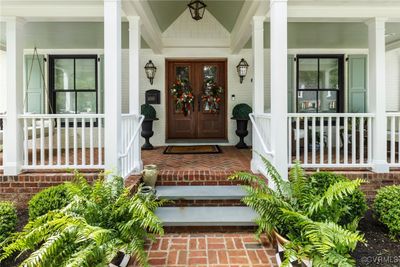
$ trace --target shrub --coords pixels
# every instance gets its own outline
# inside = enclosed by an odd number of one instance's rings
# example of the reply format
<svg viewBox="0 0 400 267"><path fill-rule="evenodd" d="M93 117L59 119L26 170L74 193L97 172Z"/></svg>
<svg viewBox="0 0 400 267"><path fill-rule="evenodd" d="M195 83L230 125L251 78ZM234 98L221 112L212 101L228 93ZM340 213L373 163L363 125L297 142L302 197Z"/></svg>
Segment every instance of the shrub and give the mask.
<svg viewBox="0 0 400 267"><path fill-rule="evenodd" d="M242 119L249 120L249 114L252 113L252 108L248 105L244 103L239 103L241 104L238 104L233 108L232 115L234 119Z"/></svg>
<svg viewBox="0 0 400 267"><path fill-rule="evenodd" d="M149 104L142 104L141 107L141 114L145 116L145 119L156 119L156 111L153 106L152 106Z"/></svg>
<svg viewBox="0 0 400 267"><path fill-rule="evenodd" d="M329 217L338 216L337 221L339 225L346 226L356 225L358 222L364 215L368 208L366 201L365 194L358 188L351 193L339 200L335 200L329 207L326 207L325 211L321 211L318 215L321 217L317 220L322 220ZM329 172L317 172L312 174L309 180L311 188L315 192L312 194L320 196L324 192L332 185L338 182L347 181L351 181L343 175L333 173Z"/></svg>
<svg viewBox="0 0 400 267"><path fill-rule="evenodd" d="M64 207L69 203L71 199L68 194L68 189L63 183L61 185L50 187L41 191L32 197L28 204L29 210L29 216L30 220L33 220L40 216L41 216L52 210L60 209Z"/></svg>
<svg viewBox="0 0 400 267"><path fill-rule="evenodd" d="M17 223L17 212L15 207L12 202L2 201L0 203L0 243L4 241L13 231L14 233Z"/></svg>
<svg viewBox="0 0 400 267"><path fill-rule="evenodd" d="M283 180L275 168L268 160L261 156L271 183L275 185L276 190L271 189L263 179L250 173L238 172L229 178L243 181L253 186L244 186L248 194L242 201L257 212L259 216L256 221L258 228L255 234L258 236L265 233L271 242L276 231L290 240L285 246L285 259L281 266L289 266L291 260L295 259L299 261L312 260L312 264L317 267L350 266L356 265L349 253L355 249L358 242L365 242L363 236L355 229L359 220L354 220L354 226L347 228L339 224L342 210L337 210L333 213L325 212L334 204L353 194L364 181L360 179L352 180L344 180L333 182L317 194L311 182L311 178L306 176L298 163L291 169L288 181ZM343 204L345 211L351 209ZM315 179L317 184L321 181Z"/></svg>
<svg viewBox="0 0 400 267"><path fill-rule="evenodd" d="M134 254L140 266L148 266L145 245L146 239L163 234L162 222L154 213L155 209L162 205L165 201L156 199L152 196L131 195L130 191L125 187L122 177L114 177L110 179L99 178L91 186L82 175L75 173L75 181L66 183L69 195L73 197L68 205L59 210L50 211L44 215L28 223L20 233L16 233L6 242L0 255L0 262L23 251L29 253L27 258L22 262L21 266L106 266L121 251L129 255Z"/></svg>
<svg viewBox="0 0 400 267"><path fill-rule="evenodd" d="M384 187L378 190L375 201L373 206L374 210L380 221L388 227L391 238L395 240L399 240L400 236L400 186L397 185L390 186Z"/></svg>

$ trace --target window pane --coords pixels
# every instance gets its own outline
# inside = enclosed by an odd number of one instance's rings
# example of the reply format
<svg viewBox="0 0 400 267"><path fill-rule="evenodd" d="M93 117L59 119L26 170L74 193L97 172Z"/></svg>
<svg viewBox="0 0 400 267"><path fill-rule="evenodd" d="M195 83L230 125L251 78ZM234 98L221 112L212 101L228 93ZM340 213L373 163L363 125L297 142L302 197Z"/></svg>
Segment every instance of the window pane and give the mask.
<svg viewBox="0 0 400 267"><path fill-rule="evenodd" d="M96 87L96 77L95 73L96 69L96 60L92 58L93 59L76 59L75 65L76 71L76 88L77 90L84 89L95 89Z"/></svg>
<svg viewBox="0 0 400 267"><path fill-rule="evenodd" d="M298 94L298 112L301 113L313 113L317 112L317 95L316 91L299 91Z"/></svg>
<svg viewBox="0 0 400 267"><path fill-rule="evenodd" d="M320 59L320 78L319 89L339 89L338 67L339 63L338 64L338 59Z"/></svg>
<svg viewBox="0 0 400 267"><path fill-rule="evenodd" d="M56 113L59 114L74 114L75 112L75 93L71 92L57 92L56 95Z"/></svg>
<svg viewBox="0 0 400 267"><path fill-rule="evenodd" d="M55 89L58 90L73 90L74 88L74 60L72 59L55 59L54 62L54 71Z"/></svg>
<svg viewBox="0 0 400 267"><path fill-rule="evenodd" d="M96 112L96 92L81 92L77 93L77 95L78 99L77 100L77 113L91 113L95 114Z"/></svg>
<svg viewBox="0 0 400 267"><path fill-rule="evenodd" d="M308 59L300 58L299 61L299 68L298 72L299 76L299 89L317 89L318 87L318 59Z"/></svg>
<svg viewBox="0 0 400 267"><path fill-rule="evenodd" d="M330 112L333 113L337 111L337 92L335 91L320 91L319 94L319 101L320 105L319 108L319 112L323 112L328 113Z"/></svg>

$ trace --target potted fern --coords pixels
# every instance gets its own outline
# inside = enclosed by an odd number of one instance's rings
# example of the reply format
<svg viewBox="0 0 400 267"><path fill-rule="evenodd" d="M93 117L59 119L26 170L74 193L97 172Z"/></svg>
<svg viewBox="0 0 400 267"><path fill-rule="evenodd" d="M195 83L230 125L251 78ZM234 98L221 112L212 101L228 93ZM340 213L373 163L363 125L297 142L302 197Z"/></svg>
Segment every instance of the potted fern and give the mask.
<svg viewBox="0 0 400 267"><path fill-rule="evenodd" d="M130 255L134 255L135 260L142 266L148 266L145 245L146 239L163 234L163 228L160 219L154 214L154 210L165 202L159 201L152 197L147 197L137 194L132 195L129 189L125 188L122 177L114 177L108 180L103 178L96 180L91 186L82 175L77 173L74 181L65 184L72 199L65 207L51 211L30 221L22 231L14 234L3 242L0 254L0 266L5 259L13 257L17 258L21 256L22 252L29 253L20 266L107 266L122 266L122 262L127 265Z"/></svg>
<svg viewBox="0 0 400 267"><path fill-rule="evenodd" d="M236 134L240 139L238 143L236 144L236 148L241 149L247 149L248 147L246 143L244 142L244 138L248 135L248 131L247 128L249 119L250 121L249 115L252 111L252 108L248 105L244 103L240 103L235 106L232 111L232 119L235 119L237 123L237 128L235 132Z"/></svg>
<svg viewBox="0 0 400 267"><path fill-rule="evenodd" d="M242 201L256 211L259 216L256 222L258 226L256 237L265 234L271 241L277 240L278 252L282 252L282 258L277 252L277 261L282 266L290 266L295 262L308 266L319 266L323 267L336 266L353 266L354 262L349 253L354 250L358 242L365 242L363 235L356 230L360 219L366 208L365 197L358 188L365 180L333 179L330 185L312 176L306 176L298 163L291 169L289 181L283 180L274 167L266 158L262 157L268 175L275 186L276 190L271 189L264 179L252 174L240 171L229 178L247 182L245 188L248 194ZM357 198L361 205L351 204L351 199ZM361 209L360 213L357 209Z"/></svg>
<svg viewBox="0 0 400 267"><path fill-rule="evenodd" d="M142 149L147 150L152 150L154 146L150 143L149 139L154 135L153 128L153 122L154 120L158 120L158 118L156 118L156 111L152 105L148 104L145 104L141 105L141 114L145 116L142 126L141 137L145 138L145 142L142 147Z"/></svg>

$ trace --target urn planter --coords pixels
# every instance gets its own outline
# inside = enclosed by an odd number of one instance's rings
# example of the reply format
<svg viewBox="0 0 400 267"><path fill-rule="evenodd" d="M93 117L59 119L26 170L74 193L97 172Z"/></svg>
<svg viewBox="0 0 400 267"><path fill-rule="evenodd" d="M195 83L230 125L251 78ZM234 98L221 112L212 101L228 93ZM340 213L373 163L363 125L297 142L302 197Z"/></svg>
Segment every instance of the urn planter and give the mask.
<svg viewBox="0 0 400 267"><path fill-rule="evenodd" d="M278 266L281 266L282 263L285 259L284 255L285 249L285 245L290 242L290 241L276 232L274 232L275 239L277 248L276 254L276 258ZM312 267L312 262L309 260L302 260L300 264L297 259L295 258L294 258L290 260L290 266L295 267Z"/></svg>
<svg viewBox="0 0 400 267"><path fill-rule="evenodd" d="M237 123L237 128L235 132L236 134L240 139L238 143L236 144L236 148L241 149L247 149L249 148L245 142L244 143L244 139L248 134L248 129L247 131L248 123L249 119L237 119L233 118L231 119L235 119Z"/></svg>
<svg viewBox="0 0 400 267"><path fill-rule="evenodd" d="M158 118L154 118L156 119L144 119L142 126L141 136L145 139L145 143L142 145L142 149L145 150L151 150L154 148L152 144L150 142L150 138L154 135L153 126L153 122L154 120L158 120Z"/></svg>
<svg viewBox="0 0 400 267"><path fill-rule="evenodd" d="M143 171L141 172L144 184L153 188L155 188L155 186L158 176L159 171L156 165L152 164L148 165L145 165Z"/></svg>

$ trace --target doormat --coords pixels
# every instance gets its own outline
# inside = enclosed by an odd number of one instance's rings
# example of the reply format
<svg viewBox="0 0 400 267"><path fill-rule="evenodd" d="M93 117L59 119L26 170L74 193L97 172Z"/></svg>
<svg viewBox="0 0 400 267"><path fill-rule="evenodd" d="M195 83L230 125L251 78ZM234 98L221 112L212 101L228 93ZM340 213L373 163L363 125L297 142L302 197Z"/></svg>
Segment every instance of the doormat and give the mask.
<svg viewBox="0 0 400 267"><path fill-rule="evenodd" d="M182 146L177 146L173 145L171 146L167 146L165 150L164 149L164 154L210 154L221 153L221 148L217 145L202 145Z"/></svg>

